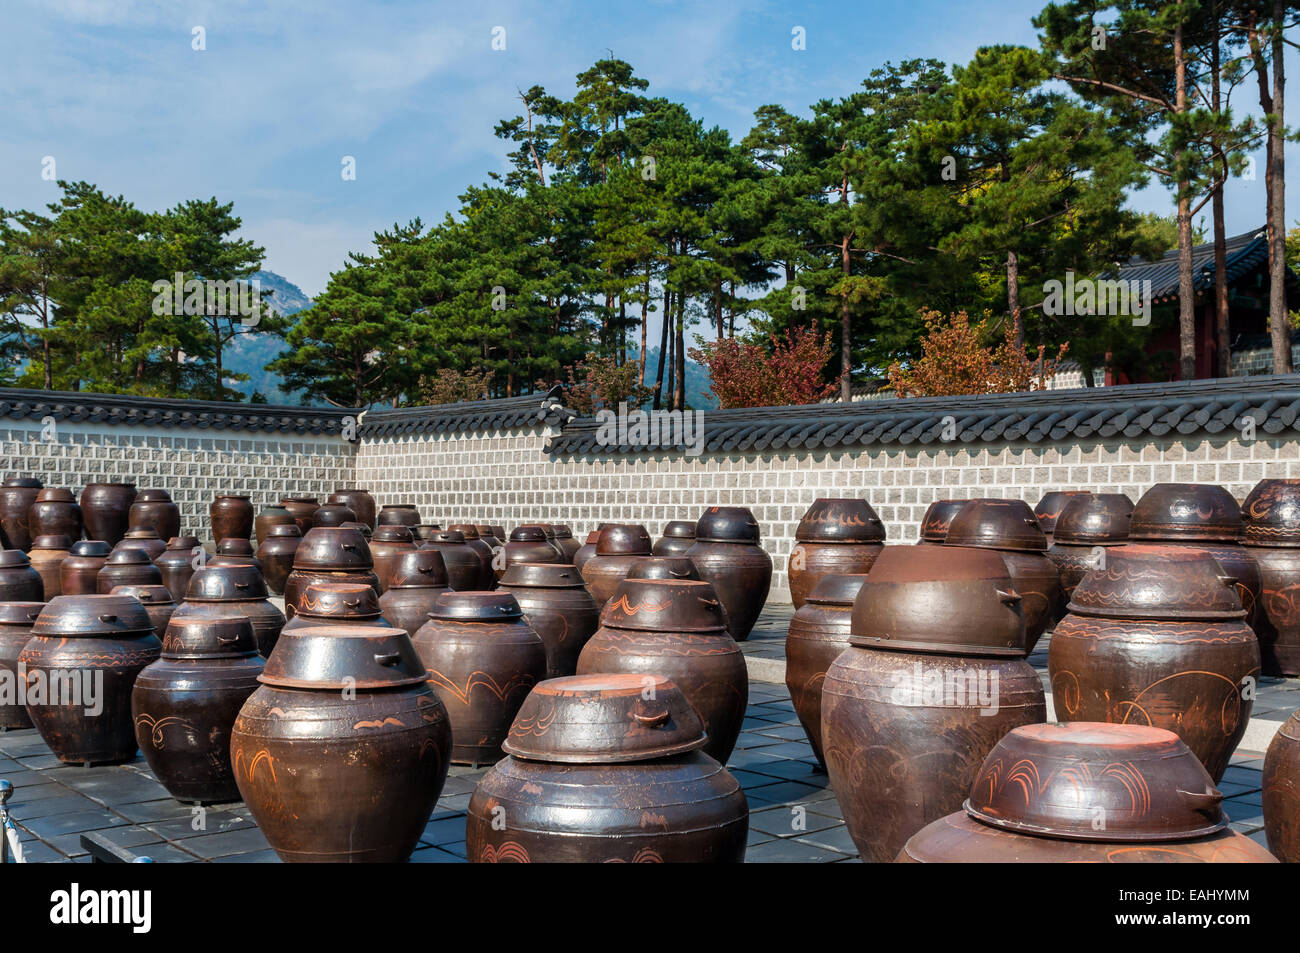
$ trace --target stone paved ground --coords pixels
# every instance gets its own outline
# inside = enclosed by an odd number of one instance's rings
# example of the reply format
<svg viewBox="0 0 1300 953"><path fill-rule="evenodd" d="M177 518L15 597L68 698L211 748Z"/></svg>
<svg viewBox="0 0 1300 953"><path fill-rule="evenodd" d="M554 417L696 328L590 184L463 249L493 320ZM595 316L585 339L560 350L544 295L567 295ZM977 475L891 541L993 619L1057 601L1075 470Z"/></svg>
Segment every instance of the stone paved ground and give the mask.
<svg viewBox="0 0 1300 953"><path fill-rule="evenodd" d="M217 805L206 810L206 828L195 831L191 808L171 800L140 758L128 765L85 768L62 765L32 730L0 733L0 776L17 787L9 806L22 831L28 861L89 861L80 843L81 832L100 831L118 844L158 862L279 862L242 804ZM842 862L858 857L824 773L818 768L795 715L784 685L750 682L750 703L740 738L728 766L744 788L751 808L748 862ZM412 862L464 863L465 812L474 786L485 770L454 767ZM1262 752L1238 751L1221 785L1233 826L1264 844L1260 792ZM747 655L780 661L789 606L769 608L744 648ZM1254 716L1284 720L1300 701L1300 687L1277 678L1263 681ZM1046 645L1040 645L1030 660L1046 674Z"/></svg>

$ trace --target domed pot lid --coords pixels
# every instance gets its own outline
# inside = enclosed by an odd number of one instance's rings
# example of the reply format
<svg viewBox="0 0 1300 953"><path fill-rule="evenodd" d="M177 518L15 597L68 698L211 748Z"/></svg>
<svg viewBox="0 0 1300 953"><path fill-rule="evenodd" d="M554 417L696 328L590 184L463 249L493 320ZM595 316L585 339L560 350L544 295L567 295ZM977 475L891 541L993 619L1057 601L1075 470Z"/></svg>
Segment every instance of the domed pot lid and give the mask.
<svg viewBox="0 0 1300 953"><path fill-rule="evenodd" d="M979 656L1016 657L1025 655L1026 637L1021 597L1014 589L1005 563L996 551L976 548L899 546L885 548L872 566L853 604L850 644L865 648Z"/></svg>
<svg viewBox="0 0 1300 953"><path fill-rule="evenodd" d="M160 501L171 502L171 498L167 490L163 489L153 488L139 490L136 495L135 502L156 502Z"/></svg>
<svg viewBox="0 0 1300 953"><path fill-rule="evenodd" d="M370 585L349 583L311 583L304 589L295 608L296 613L308 617L331 618L342 618L368 616L378 616L381 612L375 591Z"/></svg>
<svg viewBox="0 0 1300 953"><path fill-rule="evenodd" d="M651 555L652 545L648 531L644 526L633 524L608 524L600 530L596 542L596 555Z"/></svg>
<svg viewBox="0 0 1300 953"><path fill-rule="evenodd" d="M1265 546L1300 547L1300 479L1266 479L1259 482L1252 490L1242 505L1244 524L1242 542L1248 545Z"/></svg>
<svg viewBox="0 0 1300 953"><path fill-rule="evenodd" d="M143 605L132 596L107 594L103 595L62 595L50 600L33 625L33 635L60 638L92 637L152 633L153 626Z"/></svg>
<svg viewBox="0 0 1300 953"><path fill-rule="evenodd" d="M302 538L301 530L296 523L274 524L267 529L266 533L266 537L293 537ZM407 536L409 540L409 532Z"/></svg>
<svg viewBox="0 0 1300 953"><path fill-rule="evenodd" d="M36 620L47 604L43 602L21 601L0 602L0 625L9 625L30 627Z"/></svg>
<svg viewBox="0 0 1300 953"><path fill-rule="evenodd" d="M1167 730L1147 726L1081 722L1025 725L1006 734L987 756L964 807L969 815L984 824L1021 833L1075 840L1118 842L1178 840L1204 836L1223 829L1229 823L1221 808L1222 796L1197 757L1178 736Z"/></svg>
<svg viewBox="0 0 1300 953"><path fill-rule="evenodd" d="M251 556L255 554L250 540L233 537L229 537L219 541L216 546L216 552L223 555L238 556Z"/></svg>
<svg viewBox="0 0 1300 953"><path fill-rule="evenodd" d="M1129 538L1131 516L1134 508L1132 501L1125 494L1088 494L1074 497L1067 502L1055 524L1054 536L1055 542L1086 544L1112 544L1125 541Z"/></svg>
<svg viewBox="0 0 1300 953"><path fill-rule="evenodd" d="M32 550L68 551L72 545L72 538L65 534L50 534L39 536L34 538L31 545Z"/></svg>
<svg viewBox="0 0 1300 953"><path fill-rule="evenodd" d="M715 632L727 629L723 610L711 583L689 580L623 579L601 611L600 622L602 626L633 630L683 632Z"/></svg>
<svg viewBox="0 0 1300 953"><path fill-rule="evenodd" d="M728 506L716 506L706 509L697 521L696 528L696 540L718 542L758 543L760 539L760 530L756 520L749 508Z"/></svg>
<svg viewBox="0 0 1300 953"><path fill-rule="evenodd" d="M106 564L111 566L130 565L152 565L153 561L147 550L138 547L119 544L119 548L115 548L107 558Z"/></svg>
<svg viewBox="0 0 1300 953"><path fill-rule="evenodd" d="M813 542L876 543L885 541L885 531L883 523L867 501L854 498L818 498L807 510L797 527L795 537L797 541Z"/></svg>
<svg viewBox="0 0 1300 953"><path fill-rule="evenodd" d="M10 568L28 566L30 565L30 560L27 554L21 550L17 549L8 549L0 551L0 568Z"/></svg>
<svg viewBox="0 0 1300 953"><path fill-rule="evenodd" d="M392 581L387 588L446 588L449 584L449 578L443 555L436 549L423 549L400 552L394 564L392 574Z"/></svg>
<svg viewBox="0 0 1300 953"><path fill-rule="evenodd" d="M428 543L439 543L462 544L466 542L464 534L458 531L440 530L435 527L422 527L416 526L413 531L416 538Z"/></svg>
<svg viewBox="0 0 1300 953"><path fill-rule="evenodd" d="M523 702L502 747L511 756L529 760L560 763L611 764L634 762L666 757L700 749L707 741L699 715L671 679L656 675L620 674L591 674L550 679L537 684Z"/></svg>
<svg viewBox="0 0 1300 953"><path fill-rule="evenodd" d="M327 690L350 688L358 690L375 690L422 684L427 680L427 672L406 631L395 627L331 625L312 626L282 631L259 679L264 684L280 687Z"/></svg>
<svg viewBox="0 0 1300 953"><path fill-rule="evenodd" d="M170 592L164 585L121 585L113 587L110 594L131 596L146 606L154 606L175 604Z"/></svg>
<svg viewBox="0 0 1300 953"><path fill-rule="evenodd" d="M1013 551L1032 551L1045 552L1047 548L1046 537L1030 507L1021 500L987 500L974 501L962 508L952 520L945 541L945 545L986 548Z"/></svg>
<svg viewBox="0 0 1300 953"><path fill-rule="evenodd" d="M932 502L928 507L921 521L920 533L921 539L928 542L941 543L946 539L952 520L963 507L974 501L967 499L945 499Z"/></svg>
<svg viewBox="0 0 1300 953"><path fill-rule="evenodd" d="M1104 554L1104 564L1087 572L1072 594L1067 610L1075 614L1113 618L1160 620L1216 620L1245 618L1245 611L1235 588L1235 581L1208 552L1193 547L1169 546L1152 543L1130 543L1123 546L1108 548Z"/></svg>
<svg viewBox="0 0 1300 953"><path fill-rule="evenodd" d="M806 601L825 605L852 606L867 579L867 574L832 574L823 577L814 585L807 597Z"/></svg>
<svg viewBox="0 0 1300 953"><path fill-rule="evenodd" d="M676 520L666 523L663 528L661 535L668 538L694 539L696 530L696 522L687 520Z"/></svg>
<svg viewBox="0 0 1300 953"><path fill-rule="evenodd" d="M701 578L693 560L684 556L647 556L636 560L627 578L646 579L697 580Z"/></svg>
<svg viewBox="0 0 1300 953"><path fill-rule="evenodd" d="M555 539L573 539L573 534L571 528L565 524L555 524L554 529Z"/></svg>
<svg viewBox="0 0 1300 953"><path fill-rule="evenodd" d="M494 622L517 619L522 616L522 611L513 594L497 591L448 591L438 596L429 614L433 618L455 621L476 622Z"/></svg>
<svg viewBox="0 0 1300 953"><path fill-rule="evenodd" d="M36 499L39 502L75 502L75 497L71 491L65 488L45 488L38 493Z"/></svg>
<svg viewBox="0 0 1300 953"><path fill-rule="evenodd" d="M1206 484L1161 483L1154 486L1139 499L1131 516L1130 537L1134 539L1147 539L1221 541L1237 541L1243 528L1241 507L1224 487Z"/></svg>
<svg viewBox="0 0 1300 953"><path fill-rule="evenodd" d="M413 538L410 528L400 524L386 524L377 526L372 535L372 540L376 542L412 542Z"/></svg>
<svg viewBox="0 0 1300 953"><path fill-rule="evenodd" d="M448 530L461 532L466 540L477 539L481 537L475 525L462 523L460 524L449 524Z"/></svg>
<svg viewBox="0 0 1300 953"><path fill-rule="evenodd" d="M307 570L368 569L373 567L373 560L366 540L358 530L344 527L312 527L304 536L295 553L293 568Z"/></svg>
<svg viewBox="0 0 1300 953"><path fill-rule="evenodd" d="M69 553L74 556L94 557L105 558L112 552L112 548L106 541L92 540L83 540L73 543Z"/></svg>
<svg viewBox="0 0 1300 953"><path fill-rule="evenodd" d="M430 541L442 531L438 524L421 524L410 527L413 539L417 541Z"/></svg>
<svg viewBox="0 0 1300 953"><path fill-rule="evenodd" d="M43 484L39 479L28 477L10 477L4 481L3 486L10 488L42 488Z"/></svg>
<svg viewBox="0 0 1300 953"><path fill-rule="evenodd" d="M546 538L545 534L541 527L537 525L523 525L517 527L510 533L509 541L516 542L544 542Z"/></svg>
<svg viewBox="0 0 1300 953"><path fill-rule="evenodd" d="M1044 533L1053 533L1062 512L1072 499L1089 495L1089 491L1077 490L1048 491L1033 508L1033 512L1039 523L1040 527Z"/></svg>
<svg viewBox="0 0 1300 953"><path fill-rule="evenodd" d="M305 503L303 504L319 505L319 499L315 497L300 495L289 495L281 497L280 501L282 504L286 502Z"/></svg>
<svg viewBox="0 0 1300 953"><path fill-rule="evenodd" d="M255 633L250 620L243 616L230 616L223 618L191 617L171 618L163 634L162 657L169 659L229 658L250 657L258 654Z"/></svg>
<svg viewBox="0 0 1300 953"><path fill-rule="evenodd" d="M505 570L498 584L508 588L542 588L575 589L583 588L584 582L580 572L571 564L519 562L510 564Z"/></svg>
<svg viewBox="0 0 1300 953"><path fill-rule="evenodd" d="M218 566L208 565L195 571L187 586L185 601L194 602L229 602L269 598L265 581L259 569L253 565L227 564Z"/></svg>

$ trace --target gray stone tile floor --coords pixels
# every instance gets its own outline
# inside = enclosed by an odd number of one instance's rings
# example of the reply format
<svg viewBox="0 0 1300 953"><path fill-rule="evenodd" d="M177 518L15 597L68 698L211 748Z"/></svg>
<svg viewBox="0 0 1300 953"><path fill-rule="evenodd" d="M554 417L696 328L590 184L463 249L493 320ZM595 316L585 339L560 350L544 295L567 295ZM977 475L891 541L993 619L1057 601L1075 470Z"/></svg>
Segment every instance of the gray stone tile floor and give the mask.
<svg viewBox="0 0 1300 953"><path fill-rule="evenodd" d="M123 847L159 862L279 862L242 803L212 805L201 813L170 798L140 757L126 765L84 768L60 764L33 729L0 733L0 777L16 785L10 811L20 828L28 862L87 862L91 859L79 842L82 832L99 831ZM832 863L856 860L858 855L844 825L839 806L804 737L784 685L751 681L749 705L738 744L727 765L745 789L751 813L746 861L754 863ZM465 812L472 792L485 770L453 766L439 801L411 861L417 863L464 863ZM1238 751L1221 785L1233 827L1264 844L1260 795L1263 752ZM746 655L782 660L790 606L773 606L766 609L749 641L742 644ZM1300 704L1300 687L1295 680L1263 679L1254 715L1282 721ZM1046 640L1029 659L1046 676Z"/></svg>

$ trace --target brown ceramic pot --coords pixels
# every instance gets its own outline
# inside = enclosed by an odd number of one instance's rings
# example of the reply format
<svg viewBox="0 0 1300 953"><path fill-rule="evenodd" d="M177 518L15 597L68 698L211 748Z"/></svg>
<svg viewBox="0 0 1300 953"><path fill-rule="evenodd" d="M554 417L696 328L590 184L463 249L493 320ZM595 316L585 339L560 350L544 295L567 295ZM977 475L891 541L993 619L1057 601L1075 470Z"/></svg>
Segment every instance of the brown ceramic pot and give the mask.
<svg viewBox="0 0 1300 953"><path fill-rule="evenodd" d="M251 540L237 537L228 537L216 544L216 554L208 561L208 565L250 565L256 567L261 573L264 568L260 560L255 554Z"/></svg>
<svg viewBox="0 0 1300 953"><path fill-rule="evenodd" d="M339 503L326 503L315 510L312 517L312 527L337 527L345 523L358 523L355 512L351 508Z"/></svg>
<svg viewBox="0 0 1300 953"><path fill-rule="evenodd" d="M29 555L32 568L36 570L42 579L46 601L62 594L61 577L61 566L70 553L72 541L67 535L44 535L34 537Z"/></svg>
<svg viewBox="0 0 1300 953"><path fill-rule="evenodd" d="M393 567L392 583L378 600L383 616L390 624L404 629L413 635L427 622L438 597L449 589L446 566L441 553L433 549L407 551L398 556Z"/></svg>
<svg viewBox="0 0 1300 953"><path fill-rule="evenodd" d="M231 761L239 791L263 834L283 861L401 863L415 850L445 782L451 738L446 712L427 684L425 672L406 632L396 628L329 626L290 631L258 680L262 683L242 707L231 732Z"/></svg>
<svg viewBox="0 0 1300 953"><path fill-rule="evenodd" d="M268 527L267 535L257 550L257 558L261 565L261 569L269 590L276 595L283 594L287 579L293 568L293 562L302 537L295 521L291 521L286 524L274 524Z"/></svg>
<svg viewBox="0 0 1300 953"><path fill-rule="evenodd" d="M1262 780L1262 804L1265 833L1270 851L1280 860L1286 863L1300 863L1300 715L1294 713L1280 727L1269 744L1264 762Z"/></svg>
<svg viewBox="0 0 1300 953"><path fill-rule="evenodd" d="M306 587L299 598L293 618L287 621L281 632L319 625L369 626L388 627L390 623L382 618L378 598L373 587L363 584L315 583Z"/></svg>
<svg viewBox="0 0 1300 953"><path fill-rule="evenodd" d="M162 575L164 584L177 602L184 600L189 583L198 565L206 561L206 553L197 537L187 535L174 537L167 541L165 550L153 560Z"/></svg>
<svg viewBox="0 0 1300 953"><path fill-rule="evenodd" d="M629 524L605 524L597 538L595 555L586 560L580 571L583 579L598 608L603 607L640 559L651 555L651 540L644 526Z"/></svg>
<svg viewBox="0 0 1300 953"><path fill-rule="evenodd" d="M285 582L284 595L287 616L291 619L303 589L309 584L317 582L362 583L370 585L379 593L379 581L373 569L373 560L368 544L359 530L345 527L317 527L307 531L295 552L293 568Z"/></svg>
<svg viewBox="0 0 1300 953"><path fill-rule="evenodd" d="M683 520L674 520L665 524L660 538L653 543L652 554L656 556L684 556L695 542L695 521Z"/></svg>
<svg viewBox="0 0 1300 953"><path fill-rule="evenodd" d="M137 585L133 584L116 585L109 594L135 598L144 607L156 634L164 632L177 605L164 585L150 584Z"/></svg>
<svg viewBox="0 0 1300 953"><path fill-rule="evenodd" d="M475 524L475 527L480 537L492 547L494 551L503 547L506 537L498 537L494 531L494 527L488 524Z"/></svg>
<svg viewBox="0 0 1300 953"><path fill-rule="evenodd" d="M256 515L254 522L254 537L259 550L269 534L272 526L291 525L298 527L298 522L285 506L278 506L265 507ZM299 529L298 535L301 536L303 531Z"/></svg>
<svg viewBox="0 0 1300 953"><path fill-rule="evenodd" d="M1244 621L1245 614L1231 579L1211 556L1190 547L1131 543L1108 551L1105 567L1090 571L1074 591L1068 614L1053 633L1048 661L1057 720L1151 725L1175 731L1198 756L1217 783L1248 724L1260 664L1258 641Z"/></svg>
<svg viewBox="0 0 1300 953"><path fill-rule="evenodd" d="M83 521L81 509L70 490L60 488L46 488L39 491L29 511L28 523L32 537L67 535L73 543L83 537Z"/></svg>
<svg viewBox="0 0 1300 953"><path fill-rule="evenodd" d="M960 512L963 507L974 500L964 499L942 499L930 503L920 523L919 542L927 544L941 544L945 542L952 519Z"/></svg>
<svg viewBox="0 0 1300 953"><path fill-rule="evenodd" d="M161 572L153 563L146 551L131 547L118 549L110 553L96 578L97 591L101 594L109 594L116 586L146 586L163 584Z"/></svg>
<svg viewBox="0 0 1300 953"><path fill-rule="evenodd" d="M1061 582L1063 596L1056 621L1064 615L1066 603L1085 574L1100 563L1108 547L1124 545L1128 539L1129 521L1133 507L1132 501L1123 494L1089 494L1072 497L1066 504L1057 520L1052 544L1046 555L1057 567Z"/></svg>
<svg viewBox="0 0 1300 953"><path fill-rule="evenodd" d="M1260 576L1261 593L1254 628L1260 640L1262 670L1266 674L1293 676L1300 675L1300 480L1261 480L1247 497L1243 505L1244 528L1241 541L1257 566Z"/></svg>
<svg viewBox="0 0 1300 953"><path fill-rule="evenodd" d="M381 525L376 528L369 543L374 565L374 570L379 580L381 593L391 585L393 575L399 558L406 553L415 551L416 547L409 527L402 525Z"/></svg>
<svg viewBox="0 0 1300 953"><path fill-rule="evenodd" d="M743 861L749 810L737 780L701 750L706 738L698 715L670 679L654 676L649 687L643 677L623 674L569 677L546 681L534 689L519 712L504 746L509 756L490 769L476 788L467 813L466 846L470 862L585 863L718 863Z"/></svg>
<svg viewBox="0 0 1300 953"><path fill-rule="evenodd" d="M137 751L130 706L131 689L139 672L160 656L161 647L143 607L133 598L110 595L56 596L33 624L33 635L19 655L18 663L27 668L28 684L27 710L41 737L55 755L64 763L112 763L131 760ZM80 698L54 697L54 684L67 685L69 674L80 691ZM47 687L44 697L33 695L40 683ZM88 705L93 692L94 706Z"/></svg>
<svg viewBox="0 0 1300 953"><path fill-rule="evenodd" d="M112 550L108 543L98 540L84 540L73 543L68 556L60 567L60 589L62 595L86 595L98 593L97 578Z"/></svg>
<svg viewBox="0 0 1300 953"><path fill-rule="evenodd" d="M210 507L211 528L214 541L219 543L224 539L231 537L249 539L252 534L254 518L254 509L250 496L231 494L217 496Z"/></svg>
<svg viewBox="0 0 1300 953"><path fill-rule="evenodd" d="M19 655L32 636L33 625L46 603L42 602L0 602L0 672L12 688L0 693L0 729L20 729L34 727L17 690L19 683L17 664Z"/></svg>
<svg viewBox="0 0 1300 953"><path fill-rule="evenodd" d="M10 477L0 484L0 535L8 548L18 549L25 552L29 550L33 536L30 525L29 514L43 486L40 480L34 478Z"/></svg>
<svg viewBox="0 0 1300 953"><path fill-rule="evenodd" d="M128 514L129 530L151 530L161 542L180 535L181 521L179 507L171 498L168 492L162 489L145 489L138 492Z"/></svg>
<svg viewBox="0 0 1300 953"><path fill-rule="evenodd" d="M727 631L721 605L711 586L704 581L623 580L602 612L600 627L587 643L578 658L577 675L589 675L620 672L642 675L662 675L674 681L702 717L708 736L704 751L725 765L738 738L748 699L748 672L739 648Z"/></svg>
<svg viewBox="0 0 1300 953"><path fill-rule="evenodd" d="M0 602L47 602L41 575L32 566L26 553L17 549L0 550Z"/></svg>
<svg viewBox="0 0 1300 953"><path fill-rule="evenodd" d="M796 541L788 561L788 576L792 602L796 610L801 607L818 581L827 575L866 574L883 548L885 536L883 523L866 500L818 498L804 515L796 530Z"/></svg>
<svg viewBox="0 0 1300 953"><path fill-rule="evenodd" d="M546 653L546 679L568 676L575 674L579 653L599 626L599 612L578 571L571 565L551 563L515 563L507 569L500 582L500 590L512 594L520 606L526 620L543 640Z"/></svg>
<svg viewBox="0 0 1300 953"><path fill-rule="evenodd" d="M582 545L574 538L571 528L564 524L556 524L554 528L556 545L560 548L566 563L572 565L574 557Z"/></svg>
<svg viewBox="0 0 1300 953"><path fill-rule="evenodd" d="M576 551L573 559L573 563L575 567L580 573L585 565L596 553L596 543L599 536L599 530L595 530L588 534L582 546Z"/></svg>
<svg viewBox="0 0 1300 953"><path fill-rule="evenodd" d="M495 575L499 580L511 565L522 563L547 563L562 564L563 556L547 542L544 532L540 526L532 525L515 527L494 563Z"/></svg>
<svg viewBox="0 0 1300 953"><path fill-rule="evenodd" d="M688 556L655 556L639 557L633 565L626 578L684 580L701 580L694 563Z"/></svg>
<svg viewBox="0 0 1300 953"><path fill-rule="evenodd" d="M391 504L382 506L376 518L377 525L398 525L413 526L420 525L422 521L419 511L413 504Z"/></svg>
<svg viewBox="0 0 1300 953"><path fill-rule="evenodd" d="M152 528L134 528L128 531L121 541L116 544L113 551L115 552L128 548L142 549L149 557L151 561L155 559L165 551L166 547L165 543Z"/></svg>
<svg viewBox="0 0 1300 953"><path fill-rule="evenodd" d="M194 572L183 603L173 612L173 619L207 618L218 619L240 616L248 618L253 626L259 652L265 657L269 657L286 622L285 615L269 601L267 588L260 572L250 566L206 566Z"/></svg>
<svg viewBox="0 0 1300 953"><path fill-rule="evenodd" d="M304 537L313 526L313 514L320 504L317 498L305 496L287 496L280 499L280 506L289 512L299 527L300 532Z"/></svg>
<svg viewBox="0 0 1300 953"><path fill-rule="evenodd" d="M1058 520L1067 505L1075 498L1088 496L1090 491L1078 490L1048 491L1033 508L1034 514L1050 546L1052 542Z"/></svg>
<svg viewBox="0 0 1300 953"><path fill-rule="evenodd" d="M494 561L495 551L491 545L481 538L476 528L470 524L458 524L449 527L449 531L457 531L461 533L467 545L476 552L484 569L482 577L484 589L496 589L497 576L495 572Z"/></svg>
<svg viewBox="0 0 1300 953"><path fill-rule="evenodd" d="M490 551L485 560L483 553L467 544L461 531L431 531L426 539L419 544L419 549L436 549L443 557L451 589L458 591L483 591L495 587L495 574L492 567Z"/></svg>
<svg viewBox="0 0 1300 953"><path fill-rule="evenodd" d="M687 554L695 563L702 579L712 585L725 611L729 632L738 642L747 639L764 606L772 579L772 558L759 546L759 528L751 512L744 507L710 507L697 522L696 541Z"/></svg>
<svg viewBox="0 0 1300 953"><path fill-rule="evenodd" d="M355 516L356 521L363 523L373 531L377 525L377 507L374 499L368 490L356 488L348 488L335 491L327 499L328 503L341 504L351 509Z"/></svg>
<svg viewBox="0 0 1300 953"><path fill-rule="evenodd" d="M436 601L428 619L412 639L428 673L429 683L446 708L452 730L452 762L460 764L480 765L496 763L503 755L501 745L525 697L534 685L545 678L546 656L542 640L525 620L516 600L510 593L471 591L442 593Z"/></svg>
<svg viewBox="0 0 1300 953"><path fill-rule="evenodd" d="M106 541L111 547L121 540L129 528L129 512L136 495L135 485L128 483L92 483L85 486L81 495L80 506L87 539Z"/></svg>

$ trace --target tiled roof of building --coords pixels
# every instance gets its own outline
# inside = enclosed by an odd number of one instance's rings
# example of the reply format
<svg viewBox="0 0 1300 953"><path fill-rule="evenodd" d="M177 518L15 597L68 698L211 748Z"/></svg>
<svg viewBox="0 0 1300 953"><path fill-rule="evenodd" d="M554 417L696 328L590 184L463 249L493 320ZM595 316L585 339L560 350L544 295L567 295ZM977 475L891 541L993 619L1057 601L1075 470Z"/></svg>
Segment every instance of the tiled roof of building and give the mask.
<svg viewBox="0 0 1300 953"><path fill-rule="evenodd" d="M1135 261L1124 264L1117 271L1106 276L1128 281L1150 281L1152 300L1176 298L1179 290L1179 266L1178 249L1172 249L1154 262ZM1268 263L1267 230L1262 228L1226 239L1226 274L1229 285L1243 275ZM1193 278L1196 291L1201 292L1214 287L1214 243L1193 246Z"/></svg>
<svg viewBox="0 0 1300 953"><path fill-rule="evenodd" d="M446 433L489 430L563 423L575 415L562 404L561 390L558 386L547 392L514 397L479 401L372 411L366 413L361 422L360 435L364 437L396 436L427 433Z"/></svg>

